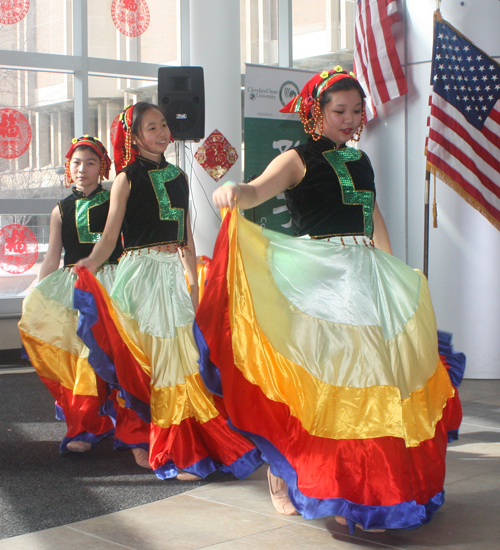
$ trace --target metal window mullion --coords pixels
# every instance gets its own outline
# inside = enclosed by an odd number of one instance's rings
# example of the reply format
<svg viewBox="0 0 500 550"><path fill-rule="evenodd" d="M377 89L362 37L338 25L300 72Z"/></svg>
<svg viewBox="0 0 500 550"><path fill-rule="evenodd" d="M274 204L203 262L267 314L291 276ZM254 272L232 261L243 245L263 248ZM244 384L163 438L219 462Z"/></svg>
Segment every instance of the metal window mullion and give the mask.
<svg viewBox="0 0 500 550"><path fill-rule="evenodd" d="M177 31L177 58L180 58L180 62L181 66L190 66L190 0L177 0L177 11L178 15L177 20L178 24Z"/></svg>
<svg viewBox="0 0 500 550"><path fill-rule="evenodd" d="M278 65L281 67L293 67L293 23L292 0L278 0Z"/></svg>
<svg viewBox="0 0 500 550"><path fill-rule="evenodd" d="M74 123L76 136L80 136L88 133L89 126L88 122L89 118L89 86L88 81L89 77L88 70L88 35L87 12L87 0L74 0L73 5L73 19L72 23L73 33L73 55L80 59L80 68L74 72Z"/></svg>

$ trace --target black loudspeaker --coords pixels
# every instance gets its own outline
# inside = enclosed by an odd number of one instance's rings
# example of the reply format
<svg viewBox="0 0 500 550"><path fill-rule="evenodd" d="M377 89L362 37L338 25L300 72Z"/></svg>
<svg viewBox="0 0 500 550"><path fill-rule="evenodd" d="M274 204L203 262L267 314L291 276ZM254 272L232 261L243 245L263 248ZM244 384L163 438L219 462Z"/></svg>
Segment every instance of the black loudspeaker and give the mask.
<svg viewBox="0 0 500 550"><path fill-rule="evenodd" d="M202 67L183 66L185 67L161 67L158 71L158 103L164 112L170 130L175 140L188 140L199 141L204 137L205 129L204 75Z"/></svg>

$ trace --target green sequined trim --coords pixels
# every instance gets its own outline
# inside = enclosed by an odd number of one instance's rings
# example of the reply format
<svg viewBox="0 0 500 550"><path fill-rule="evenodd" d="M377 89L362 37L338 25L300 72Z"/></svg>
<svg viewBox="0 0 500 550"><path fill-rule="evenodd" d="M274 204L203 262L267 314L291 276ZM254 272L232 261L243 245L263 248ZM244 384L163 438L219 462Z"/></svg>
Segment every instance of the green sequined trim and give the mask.
<svg viewBox="0 0 500 550"><path fill-rule="evenodd" d="M302 103L302 98L300 95L296 102L294 107L294 111L292 111L297 113L300 112L300 108Z"/></svg>
<svg viewBox="0 0 500 550"><path fill-rule="evenodd" d="M177 238L179 242L184 242L184 226L185 212L184 208L180 208L172 207L169 195L165 187L166 182L174 180L181 172L177 166L170 164L163 169L153 170L148 172L151 181L159 204L159 214L161 220L170 220L178 222Z"/></svg>
<svg viewBox="0 0 500 550"><path fill-rule="evenodd" d="M373 223L374 193L371 191L357 191L350 173L346 165L347 162L359 160L363 154L356 149L348 147L343 149L326 151L323 154L335 171L341 185L344 204L363 205L363 211L365 235L372 236L373 232Z"/></svg>
<svg viewBox="0 0 500 550"><path fill-rule="evenodd" d="M75 207L76 225L80 244L81 243L96 243L100 240L102 233L100 232L90 232L90 221L89 217L90 209L106 202L109 198L109 191L103 191L90 198L82 198L75 201Z"/></svg>

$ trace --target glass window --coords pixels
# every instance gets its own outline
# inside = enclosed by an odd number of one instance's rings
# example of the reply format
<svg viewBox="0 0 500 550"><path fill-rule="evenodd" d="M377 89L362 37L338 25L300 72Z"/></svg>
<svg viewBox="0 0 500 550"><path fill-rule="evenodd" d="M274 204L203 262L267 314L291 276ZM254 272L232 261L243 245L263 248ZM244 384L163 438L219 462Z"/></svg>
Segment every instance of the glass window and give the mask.
<svg viewBox="0 0 500 550"><path fill-rule="evenodd" d="M8 69L2 71L0 79L0 192L4 199L61 197L60 172L64 166L64 156L73 133L72 75Z"/></svg>
<svg viewBox="0 0 500 550"><path fill-rule="evenodd" d="M294 0L292 4L293 20L293 36L299 35L308 34L326 30L326 0Z"/></svg>
<svg viewBox="0 0 500 550"><path fill-rule="evenodd" d="M355 0L293 0L293 47L294 67L304 69L319 71L333 69L336 65L340 65L346 70L351 71L353 69Z"/></svg>
<svg viewBox="0 0 500 550"><path fill-rule="evenodd" d="M48 246L50 219L50 214L18 214L14 215L2 214L0 218L0 298L11 298L17 296L23 296L37 283L42 262ZM53 207L58 202L54 200Z"/></svg>
<svg viewBox="0 0 500 550"><path fill-rule="evenodd" d="M125 2L116 2L112 11L113 4L112 0L88 0L88 34L89 56L122 60L146 62L162 64L175 64L179 58L177 46L177 0L138 0L128 3L133 6L125 10Z"/></svg>
<svg viewBox="0 0 500 550"><path fill-rule="evenodd" d="M71 2L67 0L18 0L17 4L25 7L29 6L26 12L22 9L12 16L10 21L3 21L0 25L0 49L41 53L72 54L71 41Z"/></svg>
<svg viewBox="0 0 500 550"><path fill-rule="evenodd" d="M141 101L157 104L157 81L120 78L90 76L89 81L89 134L95 136L105 145L112 160L113 158L112 141L119 114L126 106ZM110 180L115 179L114 164L110 174Z"/></svg>
<svg viewBox="0 0 500 550"><path fill-rule="evenodd" d="M272 65L277 65L278 61L278 0L242 0L240 6L241 59L244 73L244 63L250 63Z"/></svg>

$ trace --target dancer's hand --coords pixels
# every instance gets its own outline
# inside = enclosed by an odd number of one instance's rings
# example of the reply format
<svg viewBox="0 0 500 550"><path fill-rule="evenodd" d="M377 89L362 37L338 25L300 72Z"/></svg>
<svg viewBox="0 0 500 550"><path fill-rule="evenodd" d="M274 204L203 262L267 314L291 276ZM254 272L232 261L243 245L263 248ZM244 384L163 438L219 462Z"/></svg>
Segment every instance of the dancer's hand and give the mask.
<svg viewBox="0 0 500 550"><path fill-rule="evenodd" d="M88 269L91 273L95 272L99 266L89 257L81 259L77 262L73 268L72 272L77 275L76 267L84 267Z"/></svg>
<svg viewBox="0 0 500 550"><path fill-rule="evenodd" d="M235 183L231 182L226 182L224 185L215 190L212 196L213 202L216 207L221 208L227 207L233 209L241 197L241 189L239 185Z"/></svg>

